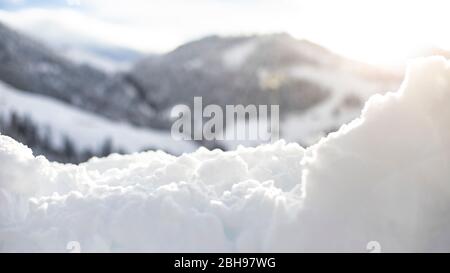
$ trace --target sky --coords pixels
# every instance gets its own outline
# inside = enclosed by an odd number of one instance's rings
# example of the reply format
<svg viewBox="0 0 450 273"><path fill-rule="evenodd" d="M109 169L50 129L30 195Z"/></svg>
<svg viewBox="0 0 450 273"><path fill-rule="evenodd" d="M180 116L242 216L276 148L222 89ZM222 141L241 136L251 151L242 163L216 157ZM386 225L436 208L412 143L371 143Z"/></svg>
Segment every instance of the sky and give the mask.
<svg viewBox="0 0 450 273"><path fill-rule="evenodd" d="M147 53L158 53L170 51L181 44L191 40L214 34L224 35L259 34L278 32L286 32L297 38L304 38L320 44L336 52L352 58L372 63L381 63L388 64L401 62L418 50L432 46L450 50L450 34L448 36L450 1L446 0L407 1L399 0L311 0L150 0L0 0L0 20L18 28L52 40L65 40L75 43L102 43L129 48Z"/></svg>

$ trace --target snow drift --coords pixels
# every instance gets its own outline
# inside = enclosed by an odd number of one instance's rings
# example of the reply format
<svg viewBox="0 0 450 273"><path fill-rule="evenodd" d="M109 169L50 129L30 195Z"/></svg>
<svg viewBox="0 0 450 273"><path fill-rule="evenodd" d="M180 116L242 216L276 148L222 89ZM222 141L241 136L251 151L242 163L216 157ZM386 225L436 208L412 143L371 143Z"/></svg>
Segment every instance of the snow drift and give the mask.
<svg viewBox="0 0 450 273"><path fill-rule="evenodd" d="M450 106L450 63L439 57L416 60L409 68L406 79L398 92L370 98L359 118L305 150L297 144L287 144L283 141L254 148L239 148L233 152L209 151L202 148L193 153L175 157L162 152L151 152L122 156L114 155L101 159L94 159L79 165L64 165L50 162L42 157L34 157L31 150L7 137L0 136L0 251L65 251L68 241L79 241L83 251L365 251L368 241L379 241L383 251L450 251Z"/></svg>

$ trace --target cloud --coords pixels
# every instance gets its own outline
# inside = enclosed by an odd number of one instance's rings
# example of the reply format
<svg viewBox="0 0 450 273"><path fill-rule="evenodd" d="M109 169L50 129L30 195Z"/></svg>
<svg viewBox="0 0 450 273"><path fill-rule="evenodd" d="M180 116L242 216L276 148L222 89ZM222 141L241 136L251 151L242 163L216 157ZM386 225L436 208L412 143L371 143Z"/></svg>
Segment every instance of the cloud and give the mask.
<svg viewBox="0 0 450 273"><path fill-rule="evenodd" d="M283 30L283 13L280 9L285 1L276 3L272 1L262 1L255 5L252 0L243 4L235 2L219 1L193 0L188 2L179 0L167 1L158 0L150 1L135 0L127 1L117 1L112 4L108 1L100 0L81 2L82 9L73 9L69 6L63 6L55 8L39 8L33 7L10 11L1 11L0 19L32 34L44 35L51 40L57 40L62 37L84 41L96 41L129 47L143 51L167 51L189 40L212 34L239 34L271 32ZM47 29L43 34L39 29ZM276 13L277 8L280 12Z"/></svg>
<svg viewBox="0 0 450 273"><path fill-rule="evenodd" d="M333 1L321 0L312 1L302 0L252 0L240 1L210 0L132 0L126 1L88 0L80 0L80 6L69 6L66 1L49 1L61 4L49 6L47 1L40 1L48 4L23 4L21 10L3 11L0 20L4 20L7 12L9 23L20 26L31 33L47 34L39 31L43 25L55 36L64 37L77 37L84 40L116 44L148 52L159 52L168 51L185 42L211 34L248 34L274 32L287 32L299 38L306 38L330 48L345 55L373 62L403 59L407 53L420 47L434 45L450 49L450 38L443 34L450 23L450 18L446 14L449 4L445 0L411 1L407 2L382 0L374 2L354 0Z"/></svg>

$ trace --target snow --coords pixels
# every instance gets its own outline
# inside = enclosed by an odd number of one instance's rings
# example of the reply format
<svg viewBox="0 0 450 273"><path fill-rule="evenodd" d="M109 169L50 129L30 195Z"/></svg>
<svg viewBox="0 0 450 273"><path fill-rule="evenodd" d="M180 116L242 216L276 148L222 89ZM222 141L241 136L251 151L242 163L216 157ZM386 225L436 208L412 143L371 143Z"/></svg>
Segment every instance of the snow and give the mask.
<svg viewBox="0 0 450 273"><path fill-rule="evenodd" d="M257 249L261 247L260 237L265 231L257 231L264 222L270 224L274 204L287 202L288 196L282 196L282 189L288 190L295 186L301 174L300 160L304 150L295 144L286 145L281 142L275 145L244 149L233 152L208 151L204 149L177 158L161 152L150 152L124 156L115 155L102 159L95 159L77 166L51 163L42 157L34 158L27 148L7 137L1 137L0 161L7 163L0 168L0 245L3 251L64 251L68 241L79 241L85 251L191 251L212 251ZM21 172L24 167L28 173Z"/></svg>
<svg viewBox="0 0 450 273"><path fill-rule="evenodd" d="M232 70L240 68L245 62L249 56L253 53L258 45L258 42L253 40L249 40L251 41L244 42L234 46L224 52L222 58L223 63L227 68Z"/></svg>
<svg viewBox="0 0 450 273"><path fill-rule="evenodd" d="M49 162L43 157L34 157L31 150L8 137L0 136L0 251L66 251L66 245L71 241L79 241L83 251L265 251L355 251L366 252L368 242L379 242L383 252L398 251L450 251L450 152L450 63L440 57L416 60L408 70L406 79L398 92L372 96L366 104L361 116L307 149L282 141L253 148L239 148L235 151L225 152L201 148L195 152L177 157L161 152L148 152L124 156L114 155L100 159L94 159L79 165L65 165Z"/></svg>
<svg viewBox="0 0 450 273"><path fill-rule="evenodd" d="M279 133L275 131L275 127L271 132L271 124L270 120L265 120L262 118L255 118L251 119L236 119L234 122L234 128L230 129L225 128L224 132L224 136L223 140L217 140L215 141L227 150L235 150L240 146L249 147L253 147L279 139L278 137ZM236 138L236 135L240 133L253 132L253 133L257 132L257 137L252 137L251 133L240 138ZM273 135L274 140L271 140Z"/></svg>
<svg viewBox="0 0 450 273"><path fill-rule="evenodd" d="M309 208L300 217L303 222L298 232L303 235L314 233L321 235L321 241L314 237L297 236L300 243L307 245L314 245L314 249L339 250L352 250L370 239L380 242L384 249L392 251L448 251L450 247L450 237L448 233L450 226L449 213L450 209L450 110L447 106L450 102L450 63L441 58L436 57L416 61L408 70L407 77L399 91L382 96L378 95L371 98L364 109L360 118L330 135L308 150L302 162L305 169L303 175L305 198L303 206ZM329 229L325 225L334 227Z"/></svg>
<svg viewBox="0 0 450 273"><path fill-rule="evenodd" d="M50 134L52 145L57 148L63 148L65 139L71 140L79 151L89 150L94 151L99 150L107 140L111 140L113 147L117 150L122 150L129 153L140 151L151 148L162 149L177 154L194 151L196 147L188 142L184 142L176 141L171 138L170 134L162 131L138 128L124 123L113 122L94 114L83 111L52 98L35 94L22 92L0 82L0 118L8 119L13 112L22 117L28 117L41 128L41 134Z"/></svg>
<svg viewBox="0 0 450 273"><path fill-rule="evenodd" d="M291 113L282 121L281 128L283 138L289 141L296 141L308 146L315 143L325 136L324 132L337 128L344 124L348 123L359 116L361 110L359 105L355 106L349 106L343 105L345 99L351 97L359 100L362 102L366 101L374 94L395 90L398 86L391 83L387 83L372 81L355 76L349 76L348 71L332 70L322 67L311 67L301 66L292 68L289 74L293 77L312 82L316 82L326 89L331 91L328 98L312 108L305 112L297 113Z"/></svg>

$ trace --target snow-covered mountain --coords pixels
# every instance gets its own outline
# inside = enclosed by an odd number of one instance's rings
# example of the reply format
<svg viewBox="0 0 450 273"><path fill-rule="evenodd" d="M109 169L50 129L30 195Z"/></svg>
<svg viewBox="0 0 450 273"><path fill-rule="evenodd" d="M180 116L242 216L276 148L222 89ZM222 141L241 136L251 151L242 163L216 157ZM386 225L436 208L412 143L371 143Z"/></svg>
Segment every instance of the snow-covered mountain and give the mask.
<svg viewBox="0 0 450 273"><path fill-rule="evenodd" d="M290 128L295 130L301 127L297 135L291 130L282 130L282 134L289 139L307 143L326 132L336 129L345 122L349 121L357 116L367 98L372 94L394 90L398 87L402 76L390 71L346 59L306 40L298 40L286 34L275 34L262 36L228 37L212 36L186 44L167 54L157 57L153 56L138 63L130 73L129 77L139 89L144 90L145 100L161 113L179 103L192 105L194 96L202 96L204 104L217 104L223 106L230 104L254 104L258 105L279 104L283 123L287 122ZM307 123L291 126L292 120L303 120Z"/></svg>
<svg viewBox="0 0 450 273"><path fill-rule="evenodd" d="M26 36L0 24L0 67L0 80L13 86L20 90L52 97L65 102L79 108L99 114L111 119L139 125L151 126L153 111L148 104L142 101L140 96L135 88L124 80L122 75L111 75L89 66L74 63L56 53L48 47Z"/></svg>
<svg viewBox="0 0 450 273"><path fill-rule="evenodd" d="M46 155L48 159L66 162L79 162L84 161L95 155L100 156L105 156L112 152L130 153L147 150L163 150L173 154L180 154L184 152L190 152L196 149L196 145L171 139L170 132L135 127L129 124L121 122L115 122L72 106L52 98L37 94L32 94L20 91L0 82L0 132L14 137L18 140L29 145L36 154Z"/></svg>
<svg viewBox="0 0 450 273"><path fill-rule="evenodd" d="M227 37L212 36L185 44L173 51L162 55L152 55L140 61L129 70L109 73L85 64L82 57L76 62L78 52L58 51L20 33L0 24L0 80L20 91L44 96L62 102L70 108L107 121L166 131L173 125L168 114L173 106L180 103L192 105L194 96L202 96L204 104L217 104L221 106L232 104L279 105L281 117L281 137L307 146L357 116L367 98L372 94L396 89L400 83L401 75L376 67L349 60L308 41L295 39L287 34ZM209 148L219 147L232 150L238 144L255 145L259 143L234 141L230 142L201 142ZM50 150L25 142L50 157ZM94 134L106 137L106 133L100 131L101 125ZM112 134L109 138L114 138L112 131L105 130ZM75 124L66 118L68 124ZM54 130L62 130L57 126Z"/></svg>

